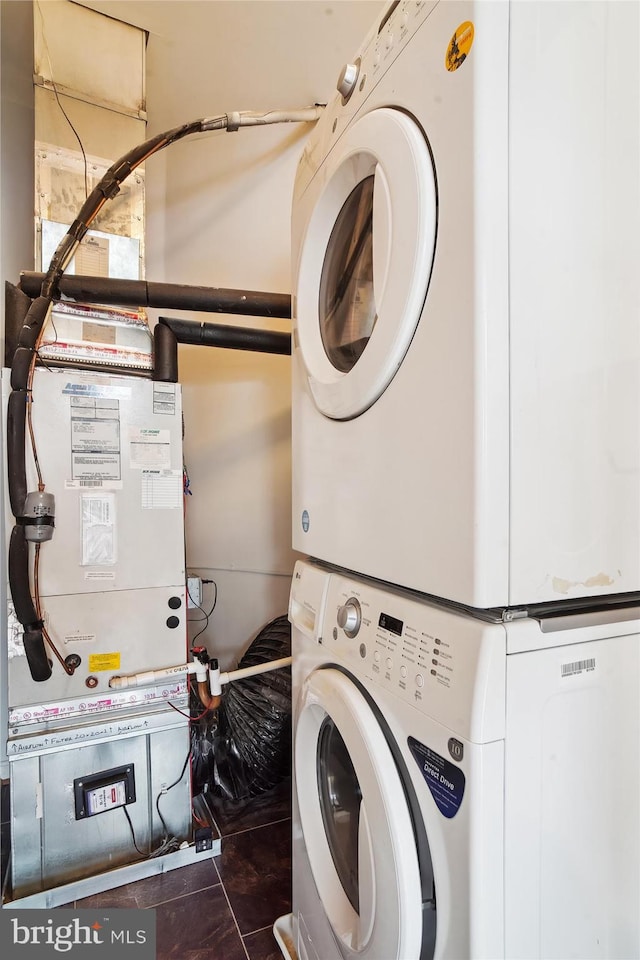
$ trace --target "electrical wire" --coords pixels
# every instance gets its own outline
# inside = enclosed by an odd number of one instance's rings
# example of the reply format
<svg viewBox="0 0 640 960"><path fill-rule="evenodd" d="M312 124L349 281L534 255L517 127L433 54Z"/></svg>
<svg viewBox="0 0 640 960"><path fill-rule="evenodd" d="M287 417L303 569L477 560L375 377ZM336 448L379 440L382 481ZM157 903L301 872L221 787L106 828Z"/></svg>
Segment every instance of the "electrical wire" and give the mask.
<svg viewBox="0 0 640 960"><path fill-rule="evenodd" d="M139 848L137 844L133 825L129 814L126 807L123 804L122 809L127 820L131 832L133 845L138 854L142 857L146 859L147 855L142 851Z"/></svg>
<svg viewBox="0 0 640 960"><path fill-rule="evenodd" d="M154 850L148 854L141 851L137 844L134 828L129 814L126 805L121 806L127 820L131 832L133 845L138 854L146 859L153 859L180 848L181 842L174 836L170 836L166 822L160 810L159 805L160 797L165 794L179 783L183 777L191 755L191 746L190 746L181 771L179 776L175 781L165 788L157 795L155 804L157 813L163 828L163 838L159 846Z"/></svg>
<svg viewBox="0 0 640 960"><path fill-rule="evenodd" d="M209 707L205 708L201 713L194 717L188 714L181 710L169 701L167 701L168 705L176 712L190 721L190 723L194 723L204 718L210 711ZM194 692L190 684L189 693L191 694Z"/></svg>
<svg viewBox="0 0 640 960"><path fill-rule="evenodd" d="M200 827L206 828L211 825L196 814L195 810L191 812L193 818Z"/></svg>
<svg viewBox="0 0 640 960"><path fill-rule="evenodd" d="M75 671L75 667L67 664L55 645L46 628L43 621L39 582L39 571L40 551L41 543L37 542L35 545L34 560L34 594L35 608L38 619L42 624L42 636L49 646L65 672L69 675L73 675Z"/></svg>
<svg viewBox="0 0 640 960"><path fill-rule="evenodd" d="M204 579L202 581L203 584L214 584L215 590L214 599L211 608L208 612L199 604L192 597L187 584L187 590L188 596L194 607L201 611L204 617L196 618L189 618L189 622L194 622L198 623L204 621L204 625L194 636L191 641L192 645L199 636L207 630L209 624L209 620L217 604L218 592L217 584L214 580Z"/></svg>
<svg viewBox="0 0 640 960"><path fill-rule="evenodd" d="M36 4L42 24L42 35L44 47L49 67L53 92L58 105L61 111L78 142L83 157L84 169L85 200L88 195L88 165L86 153L81 139L76 129L62 105L54 78L54 73L46 36L44 19L39 0L37 0Z"/></svg>
<svg viewBox="0 0 640 960"><path fill-rule="evenodd" d="M157 857L177 849L180 847L180 841L174 836L169 836L168 828L160 809L159 803L161 796L167 793L181 781L185 773L191 754L191 745L190 745L181 771L177 779L163 790L157 795L155 804L157 813L163 827L164 832L163 839L159 847L150 854L150 858Z"/></svg>

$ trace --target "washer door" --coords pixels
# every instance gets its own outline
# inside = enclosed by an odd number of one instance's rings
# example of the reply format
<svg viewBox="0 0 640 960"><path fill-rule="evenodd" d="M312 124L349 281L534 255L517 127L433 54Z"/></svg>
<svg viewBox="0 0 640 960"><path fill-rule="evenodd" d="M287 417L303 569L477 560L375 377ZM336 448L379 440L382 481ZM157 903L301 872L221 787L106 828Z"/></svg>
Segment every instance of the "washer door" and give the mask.
<svg viewBox="0 0 640 960"><path fill-rule="evenodd" d="M431 276L437 228L437 191L432 157L422 130L408 114L386 107L363 116L343 135L313 182L324 183L308 223L300 255L296 292L298 340L315 403L321 412L332 419L350 419L362 413L379 398L393 378L408 349L420 317Z"/></svg>
<svg viewBox="0 0 640 960"><path fill-rule="evenodd" d="M345 674L334 668L314 670L305 683L295 737L295 763L297 796L304 839L316 887L342 956L391 960L406 960L420 957L423 929L420 871L413 827L405 792L385 735L364 696Z"/></svg>

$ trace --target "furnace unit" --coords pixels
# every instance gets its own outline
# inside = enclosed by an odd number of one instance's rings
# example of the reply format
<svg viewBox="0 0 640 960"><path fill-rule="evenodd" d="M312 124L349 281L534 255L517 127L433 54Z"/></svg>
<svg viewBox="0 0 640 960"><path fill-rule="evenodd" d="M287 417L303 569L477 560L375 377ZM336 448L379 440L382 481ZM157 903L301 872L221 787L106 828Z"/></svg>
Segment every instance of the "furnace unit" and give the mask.
<svg viewBox="0 0 640 960"><path fill-rule="evenodd" d="M19 622L9 600L8 681L9 733L7 752L11 767L11 851L13 898L26 898L127 865L150 860L191 841L187 674L136 689L114 690L108 684L113 676L154 670L187 661L181 393L179 385L132 376L39 367L34 372L32 413L35 447L46 490L55 496L55 526L52 538L39 545L37 592L48 642L44 645L52 669L47 679L35 679L25 652L25 625ZM29 491L39 488L32 457L27 449L27 483ZM29 548L30 590L36 596L35 548ZM5 405L11 387L7 370L2 374ZM15 523L7 516L7 535Z"/></svg>

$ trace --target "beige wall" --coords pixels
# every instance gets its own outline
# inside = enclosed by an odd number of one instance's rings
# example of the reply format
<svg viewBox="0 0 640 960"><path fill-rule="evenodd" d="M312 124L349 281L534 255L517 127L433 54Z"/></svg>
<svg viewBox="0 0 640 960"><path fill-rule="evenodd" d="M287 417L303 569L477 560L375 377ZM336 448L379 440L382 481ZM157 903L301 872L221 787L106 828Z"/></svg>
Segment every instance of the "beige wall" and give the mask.
<svg viewBox="0 0 640 960"><path fill-rule="evenodd" d="M290 549L290 359L206 348L180 347L179 360L185 410L185 457L193 492L187 503L187 560L190 570L217 582L218 600L203 639L225 668L232 665L264 622L286 612L290 573L295 558ZM193 119L233 111L302 106L329 98L342 64L353 54L383 5L380 0L224 2L180 0L87 0L86 5L147 29L147 107L149 135ZM303 127L285 126L206 135L183 141L157 155L147 165L147 278L153 280L290 293L291 288L289 250L290 203L296 166L307 132ZM261 326L261 320L199 315L192 318ZM204 607L208 611L214 596L214 586L205 586ZM289 330L289 321L273 321L274 329ZM193 623L191 635L202 625Z"/></svg>

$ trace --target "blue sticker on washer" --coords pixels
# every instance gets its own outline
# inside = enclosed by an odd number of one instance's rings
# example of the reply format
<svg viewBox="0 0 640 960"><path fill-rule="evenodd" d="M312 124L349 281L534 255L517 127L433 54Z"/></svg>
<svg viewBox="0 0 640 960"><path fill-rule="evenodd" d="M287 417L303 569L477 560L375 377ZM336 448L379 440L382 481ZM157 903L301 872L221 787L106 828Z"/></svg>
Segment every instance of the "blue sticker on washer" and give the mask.
<svg viewBox="0 0 640 960"><path fill-rule="evenodd" d="M437 806L443 815L448 818L453 818L458 811L462 802L465 788L465 777L462 770L440 755L412 737L408 737L408 745L419 767Z"/></svg>
<svg viewBox="0 0 640 960"><path fill-rule="evenodd" d="M305 509L302 514L302 526L304 533L308 532L310 524L309 512Z"/></svg>

